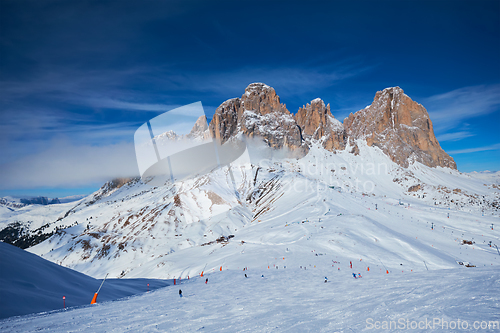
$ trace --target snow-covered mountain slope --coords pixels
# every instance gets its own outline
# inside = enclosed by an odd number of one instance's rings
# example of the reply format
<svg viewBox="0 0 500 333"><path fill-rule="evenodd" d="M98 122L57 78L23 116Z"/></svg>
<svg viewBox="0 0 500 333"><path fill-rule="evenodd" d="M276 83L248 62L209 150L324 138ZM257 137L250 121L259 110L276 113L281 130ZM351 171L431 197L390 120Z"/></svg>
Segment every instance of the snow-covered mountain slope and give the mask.
<svg viewBox="0 0 500 333"><path fill-rule="evenodd" d="M366 267L392 271L402 268L416 271L460 267L457 262L469 262L477 266L492 266L500 260L496 248L488 243L500 245L498 228L490 229L498 220L498 205L500 190L477 179L447 168L430 168L417 163L406 169L398 166L378 149L358 141L359 155L350 154L351 146L335 153L324 150L319 143L312 145L308 155L301 159L260 160L258 165L241 163L231 167L235 181L234 186L227 168L215 170L207 175L165 187L151 187L136 179L118 186L108 184L66 212L58 223L74 226L59 231L47 240L28 250L50 260L100 279L109 272L112 277L146 277L167 278L192 276L226 267L232 269L247 267L258 268L282 263L293 267L308 264L297 259L305 253L323 255L331 260L344 262L361 260ZM472 241L474 245L464 245L463 240Z"/></svg>
<svg viewBox="0 0 500 333"><path fill-rule="evenodd" d="M51 198L40 196L36 197L30 196L10 196L0 197L0 207L8 207L12 211L30 205L50 205L77 201L85 197L87 195L74 195L61 198Z"/></svg>
<svg viewBox="0 0 500 333"><path fill-rule="evenodd" d="M84 195L80 194L81 195L73 195L60 198L58 198L59 202L62 203L66 203L78 201L81 199L86 197L88 195Z"/></svg>
<svg viewBox="0 0 500 333"><path fill-rule="evenodd" d="M55 264L14 246L0 242L0 318L3 318L59 309L64 305L62 297L65 296L65 307L88 305L100 285L101 281L64 267ZM169 281L134 279L123 280L111 279L106 281L98 296L100 302L113 300L146 291L148 282L150 290L166 286L173 283Z"/></svg>
<svg viewBox="0 0 500 333"><path fill-rule="evenodd" d="M493 183L497 185L500 185L500 171L493 172L489 171L475 172L476 171L469 173L469 175L475 178L481 179L490 183Z"/></svg>
<svg viewBox="0 0 500 333"><path fill-rule="evenodd" d="M366 321L442 319L446 320L497 321L500 253L494 245L500 245L500 233L497 227L499 188L481 179L446 168L432 168L416 163L405 169L395 164L379 149L357 140L358 154L352 154L349 142L344 150L333 153L324 149L319 141L312 141L308 155L300 159L264 159L253 152L252 164L243 160L231 165L234 183L228 168L217 169L203 176L162 187L152 187L136 179L109 182L94 194L76 203L22 208L12 218L21 221L38 216L38 221L48 221L49 227L74 224L28 250L48 260L97 278L103 278L107 273L125 283L131 278L181 278L185 298L179 299L177 288L167 288L139 297L39 316L0 321L0 330L16 332L43 329L52 331L81 330L106 331L140 330L179 331L218 331L224 328L235 331L302 331L310 329L329 331L357 331L367 327ZM18 278L8 275L3 285L8 289ZM51 278L51 271L41 266L39 271ZM352 273L362 273L363 279L353 279ZM24 273L19 276L36 276L36 273ZM207 276L209 284L202 283Z"/></svg>
<svg viewBox="0 0 500 333"><path fill-rule="evenodd" d="M101 303L91 306L28 317L12 318L0 322L0 331L17 332L246 332L357 332L364 331L459 332L464 331L497 332L499 328L500 276L498 268L457 269L387 274L381 274L377 271L362 272L362 279L353 279L347 263L343 263L340 271L330 266L307 266L307 270L296 268L251 269L247 271L226 270L207 275L210 281L206 285L203 278L190 279L179 286L163 288L150 293L117 301ZM178 294L179 288L183 293L182 299ZM329 283L323 283L326 275Z"/></svg>
<svg viewBox="0 0 500 333"><path fill-rule="evenodd" d="M63 221L64 216L68 210L72 208L75 204L73 201L68 203L47 205L46 206L38 205L28 205L18 208L14 208L0 205L0 240L17 246L23 248L27 248L44 240L51 236L57 231L74 225L75 222Z"/></svg>

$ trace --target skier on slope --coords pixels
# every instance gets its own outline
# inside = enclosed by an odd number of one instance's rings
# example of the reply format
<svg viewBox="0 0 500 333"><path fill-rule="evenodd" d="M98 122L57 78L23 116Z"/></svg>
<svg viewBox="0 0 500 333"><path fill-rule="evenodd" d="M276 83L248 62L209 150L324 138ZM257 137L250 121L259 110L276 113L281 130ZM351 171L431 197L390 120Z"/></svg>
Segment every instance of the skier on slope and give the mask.
<svg viewBox="0 0 500 333"><path fill-rule="evenodd" d="M182 295L182 291L183 290L179 289L179 296L182 297L184 297Z"/></svg>
<svg viewBox="0 0 500 333"><path fill-rule="evenodd" d="M355 273L352 273L353 276L356 280L357 277Z"/></svg>
<svg viewBox="0 0 500 333"><path fill-rule="evenodd" d="M206 278L205 284L209 283L208 282L208 278Z"/></svg>

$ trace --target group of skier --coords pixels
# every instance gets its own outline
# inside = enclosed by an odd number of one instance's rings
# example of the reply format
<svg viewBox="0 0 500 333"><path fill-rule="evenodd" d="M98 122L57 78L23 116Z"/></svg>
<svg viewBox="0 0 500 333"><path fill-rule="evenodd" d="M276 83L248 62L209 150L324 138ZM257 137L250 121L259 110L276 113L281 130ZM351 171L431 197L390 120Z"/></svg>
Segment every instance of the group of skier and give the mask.
<svg viewBox="0 0 500 333"><path fill-rule="evenodd" d="M362 278L361 274L360 273L356 274L357 273L352 273L352 274L355 279ZM181 288L180 290L179 288L179 296L182 297L183 297ZM328 281L328 279L326 276L324 282L325 283L329 282ZM208 278L206 278L205 283L206 284L208 284ZM247 274L245 272L244 277L247 278L248 278ZM352 262L350 262L350 268L352 268ZM264 275L262 275L262 278L264 278ZM245 268L244 270L246 270ZM302 266L301 267L302 269Z"/></svg>

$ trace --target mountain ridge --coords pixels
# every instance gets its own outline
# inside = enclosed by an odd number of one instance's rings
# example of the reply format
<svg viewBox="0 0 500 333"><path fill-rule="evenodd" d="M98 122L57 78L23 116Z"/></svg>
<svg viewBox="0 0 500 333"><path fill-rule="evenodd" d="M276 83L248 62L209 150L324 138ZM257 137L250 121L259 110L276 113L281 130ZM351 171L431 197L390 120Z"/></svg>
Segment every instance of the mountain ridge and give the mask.
<svg viewBox="0 0 500 333"><path fill-rule="evenodd" d="M325 150L319 142L313 142L308 155L303 158L266 161L258 165L246 164L231 167L234 178L233 183L228 168L217 169L208 174L177 183L177 191L172 187L152 187L137 179L126 182L120 187L108 184L65 213L61 210L62 220L55 225L75 224L68 228L60 229L48 239L27 250L52 261L96 277L103 277L106 271L115 277L157 277L165 278L194 276L201 273L208 262L207 272L220 267L223 260L231 268L238 268L240 257L229 254L249 253L243 258L264 256L262 245L271 245L283 251L297 242L305 246L311 237L325 228L324 243L307 245L337 253L345 259L345 251L357 253L362 245L366 256L374 245L396 263L397 253L385 253L384 243L372 245L373 239L367 233L359 245L357 233L375 227L376 240L385 235L386 229L381 224L390 217L391 227L406 235L402 240L410 246L418 246L428 253L426 261L452 268L455 262L452 258L433 252L429 238L416 241L404 228L430 229L430 222L437 223L452 231L456 228L446 216L449 212L460 219L453 219L453 223L460 223L463 227L484 213L490 215L485 222L493 220L498 211L499 190L449 168L431 168L417 162L408 168L403 168L392 161L377 147L371 147L361 140L357 140L359 155L351 154L348 149L335 153ZM340 239L342 246L329 242L340 222L345 223L341 230L350 240ZM442 242L448 246L456 242L453 232L448 231ZM298 223L310 223L309 232L304 234ZM416 255L405 264L416 265L420 257ZM293 223L298 225L292 229L286 228ZM463 257L455 248L457 258ZM476 262L485 258L473 257ZM192 258L190 264L185 263L187 258ZM401 197L407 204L401 206ZM377 258L370 258L374 265ZM203 261L195 260L203 255ZM481 237L474 233L471 237Z"/></svg>
<svg viewBox="0 0 500 333"><path fill-rule="evenodd" d="M456 169L456 162L441 147L434 134L432 123L426 109L420 104L414 101L399 87L391 87L377 92L371 105L350 115L341 122L334 117L330 110L330 104L325 104L322 99L316 98L299 109L295 115L290 113L273 88L263 83L251 83L240 98L233 98L225 101L216 109L209 126L212 136L223 143L242 133L249 137L261 137L268 146L276 149L287 148L305 155L309 149L311 140L321 141L324 148L333 152L345 149L349 141L352 152L356 154L359 150L354 141L361 138L371 146L376 145L397 164L406 167L417 161L432 168L438 166Z"/></svg>

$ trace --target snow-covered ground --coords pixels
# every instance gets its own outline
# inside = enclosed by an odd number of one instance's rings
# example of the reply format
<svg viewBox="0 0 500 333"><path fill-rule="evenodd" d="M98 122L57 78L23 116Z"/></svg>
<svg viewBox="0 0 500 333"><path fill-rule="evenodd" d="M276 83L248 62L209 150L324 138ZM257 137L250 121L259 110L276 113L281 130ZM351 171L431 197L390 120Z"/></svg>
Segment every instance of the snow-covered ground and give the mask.
<svg viewBox="0 0 500 333"><path fill-rule="evenodd" d="M69 308L89 304L102 281L50 262L28 252L0 241L0 318L4 318L59 309L65 306ZM144 292L148 289L148 282L150 290L173 284L172 281L144 279L107 279L98 296L98 301L108 301Z"/></svg>
<svg viewBox="0 0 500 333"><path fill-rule="evenodd" d="M182 278L185 297L179 298L177 288L169 287L141 296L63 312L0 321L0 328L10 331L44 330L49 331L155 331L344 331L348 332L368 329L366 321L403 320L468 320L471 328L474 321L499 320L500 242L499 203L500 191L497 183L445 168L431 168L415 163L407 169L399 167L378 149L358 141L359 155L349 154L350 146L343 152L331 153L314 144L307 156L301 159L261 160L257 163L233 165L234 186L227 168L170 186L157 188L133 181L120 187L105 186L94 194L76 203L43 207L47 211L19 210L4 219L4 223L32 218L52 220L57 216L56 225L72 225L28 250L48 260L97 278L102 278L108 273L115 278ZM200 276L202 272L211 279L206 286ZM351 273L361 273L363 279L354 279Z"/></svg>
<svg viewBox="0 0 500 333"><path fill-rule="evenodd" d="M0 208L4 208L0 212L0 228L2 228L13 221L19 221L27 222L31 229L37 229L48 223L52 223L60 217L63 217L63 214L74 206L75 206L75 202L67 202L69 203L46 205L48 206L38 205L28 205L18 209L8 209L11 207L0 206Z"/></svg>
<svg viewBox="0 0 500 333"><path fill-rule="evenodd" d="M230 270L208 274L208 285L203 278L190 279L188 283L164 288L142 295L121 300L39 315L14 318L0 321L0 330L7 332L220 332L349 332L370 331L391 325L390 331L444 332L471 331L498 332L500 317L500 272L499 268L456 269L386 274L377 270L362 273L362 279L353 279L348 264L343 263L340 272L336 268L325 266L318 267L308 266L306 270L295 267L246 270ZM182 298L177 294L180 288L183 294ZM323 282L327 276L328 283ZM248 278L243 277L246 271Z"/></svg>

